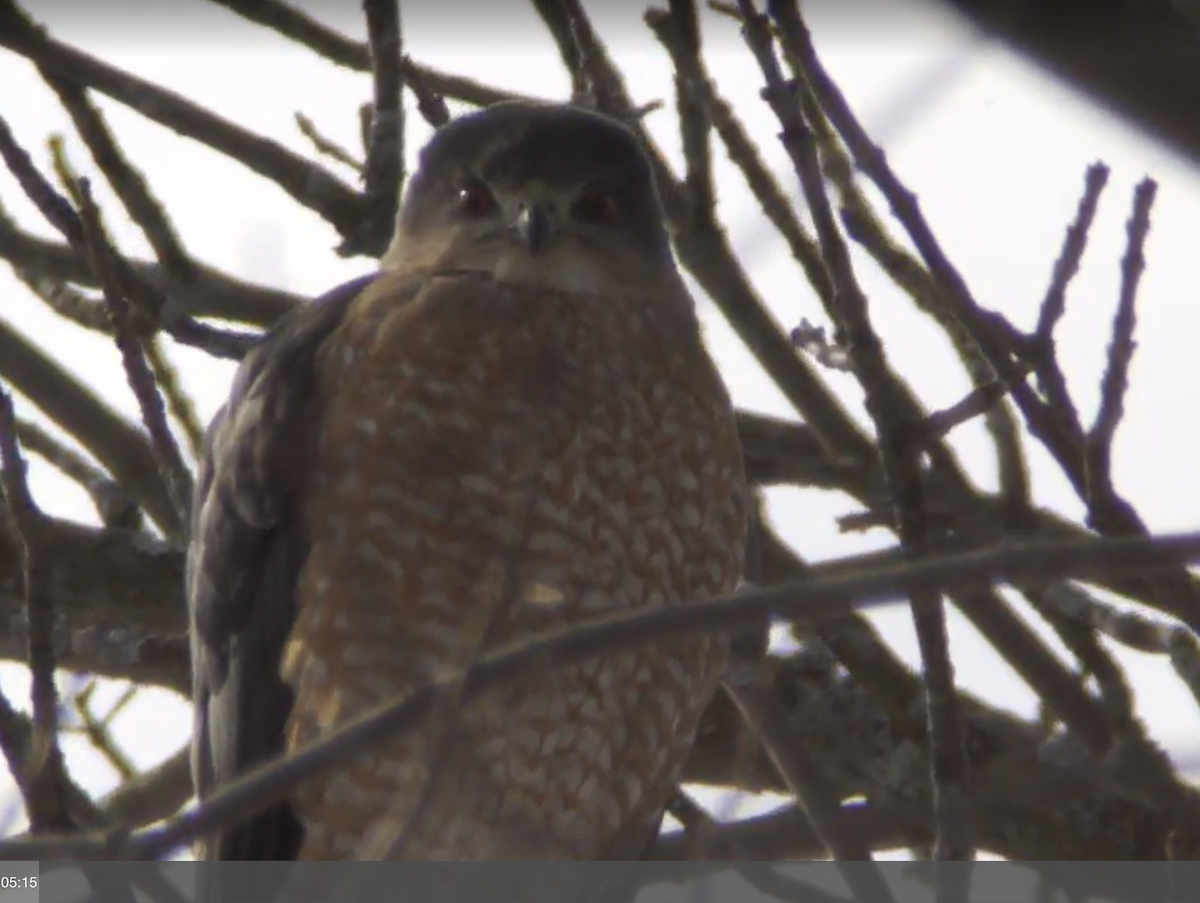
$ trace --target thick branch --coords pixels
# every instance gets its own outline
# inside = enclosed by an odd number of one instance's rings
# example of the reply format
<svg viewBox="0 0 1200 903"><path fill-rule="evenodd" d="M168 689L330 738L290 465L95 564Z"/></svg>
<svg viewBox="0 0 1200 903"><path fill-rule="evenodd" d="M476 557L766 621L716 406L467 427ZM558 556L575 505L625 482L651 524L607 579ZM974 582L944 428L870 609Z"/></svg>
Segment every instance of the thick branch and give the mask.
<svg viewBox="0 0 1200 903"><path fill-rule="evenodd" d="M1161 859L1171 823L1169 813L1121 796L1104 766L1067 735L1047 735L1041 727L963 695L963 717L972 772L968 800L980 848L1007 858L1045 860ZM799 731L810 754L839 797L867 796L869 808L844 807L845 826L877 849L926 843L934 837L927 790L924 737L907 736L897 729L872 694L850 678L830 683L803 666L801 658L768 658L774 695L787 706L789 728ZM761 752L748 763L744 751L755 748L739 713L728 700L718 696L706 715L705 726L687 767L685 780L716 786L736 785L750 790L785 792L784 784ZM691 856L698 859L779 859L813 856L820 844L793 809L738 825L719 827ZM671 858L683 840L667 836L656 849L654 858Z"/></svg>
<svg viewBox="0 0 1200 903"><path fill-rule="evenodd" d="M194 280L187 288L187 298L178 305L195 316L220 318L257 327L265 327L306 299L300 295L243 281L201 263L193 262ZM94 287L99 287L99 280L82 255L64 243L50 241L20 230L7 218L0 216L0 257L8 261L14 269L59 281ZM159 264L142 260L129 260L131 269L158 291L166 293L172 281Z"/></svg>
<svg viewBox="0 0 1200 903"><path fill-rule="evenodd" d="M0 372L8 383L78 441L157 522L170 528L178 526L178 519L164 481L159 475L154 455L144 435L113 410L89 388L75 379L57 362L0 319Z"/></svg>
<svg viewBox="0 0 1200 903"><path fill-rule="evenodd" d="M96 529L48 518L44 538L54 562L49 589L56 617L53 633L55 656L61 668L173 687L186 692L190 685L182 599L182 554L143 533ZM11 541L0 542L0 658L23 659L26 624L22 599L20 552Z"/></svg>

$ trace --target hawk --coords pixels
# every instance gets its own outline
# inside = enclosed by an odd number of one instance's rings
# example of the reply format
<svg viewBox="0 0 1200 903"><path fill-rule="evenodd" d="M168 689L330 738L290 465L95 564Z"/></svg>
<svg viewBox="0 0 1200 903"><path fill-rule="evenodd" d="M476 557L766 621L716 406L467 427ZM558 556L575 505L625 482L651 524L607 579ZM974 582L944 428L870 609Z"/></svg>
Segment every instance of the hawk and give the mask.
<svg viewBox="0 0 1200 903"><path fill-rule="evenodd" d="M195 715L192 768L199 799L272 758L297 749L369 708L436 678L460 673L482 652L618 612L693 602L734 591L742 573L749 500L730 396L704 346L694 304L674 263L650 164L633 131L601 114L561 105L504 102L458 118L435 130L406 189L395 236L377 272L340 287L284 317L241 363L228 399L207 430L194 500L187 572ZM199 858L214 860L631 860L651 843L728 657L728 636L692 636L592 658L499 687L300 785L290 799L204 840Z"/></svg>

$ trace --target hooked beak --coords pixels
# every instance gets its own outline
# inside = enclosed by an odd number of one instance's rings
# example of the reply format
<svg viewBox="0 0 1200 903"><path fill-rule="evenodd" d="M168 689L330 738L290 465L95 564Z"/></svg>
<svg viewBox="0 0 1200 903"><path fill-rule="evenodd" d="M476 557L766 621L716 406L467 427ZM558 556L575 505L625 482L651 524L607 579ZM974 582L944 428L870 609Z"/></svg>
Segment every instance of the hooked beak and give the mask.
<svg viewBox="0 0 1200 903"><path fill-rule="evenodd" d="M553 223L548 211L544 205L539 203L530 203L522 209L513 226L531 254L536 255L541 251L554 231Z"/></svg>

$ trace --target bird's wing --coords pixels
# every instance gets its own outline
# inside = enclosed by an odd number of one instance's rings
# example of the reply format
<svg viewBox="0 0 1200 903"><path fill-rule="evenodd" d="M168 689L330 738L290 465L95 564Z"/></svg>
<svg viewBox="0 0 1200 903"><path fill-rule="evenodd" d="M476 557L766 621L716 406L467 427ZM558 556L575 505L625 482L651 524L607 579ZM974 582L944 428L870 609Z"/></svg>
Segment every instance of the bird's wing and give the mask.
<svg viewBox="0 0 1200 903"><path fill-rule="evenodd" d="M216 789L281 752L292 697L279 675L279 661L293 621L293 592L308 544L300 520L297 488L308 461L305 450L321 416L315 396L317 351L342 320L349 305L375 277L371 274L342 285L284 318L244 360L235 377L230 397L206 431L193 503L186 576L193 675L194 729L191 764L198 797L203 800ZM294 860L302 840L302 828L291 806L281 803L205 841L203 860Z"/></svg>

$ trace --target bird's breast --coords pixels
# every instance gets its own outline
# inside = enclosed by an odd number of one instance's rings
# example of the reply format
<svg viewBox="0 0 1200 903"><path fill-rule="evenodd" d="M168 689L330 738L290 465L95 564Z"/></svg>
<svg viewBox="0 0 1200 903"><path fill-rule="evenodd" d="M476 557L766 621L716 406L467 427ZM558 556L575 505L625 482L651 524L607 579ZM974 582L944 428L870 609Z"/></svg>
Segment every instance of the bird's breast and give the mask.
<svg viewBox="0 0 1200 903"><path fill-rule="evenodd" d="M312 546L297 592L298 618L284 672L298 690L291 739L299 743L408 687L463 668L485 648L521 641L614 611L683 603L731 591L740 574L746 512L741 460L728 399L707 358L680 337L673 343L644 312L591 298L542 297L451 283L428 289L401 308L377 302L353 314L323 353L323 416L306 510ZM356 768L308 792L308 812L341 813L347 832L322 827L310 837L309 855L321 858L349 855L345 845L362 839L348 827L386 796L405 819L416 811L419 785L436 778L426 823L443 825L415 832L404 854L416 858L596 858L630 819L661 804L685 757L701 709L714 689L725 655L724 641L693 638L591 659L493 691L462 711L451 736L433 726L393 742Z"/></svg>

